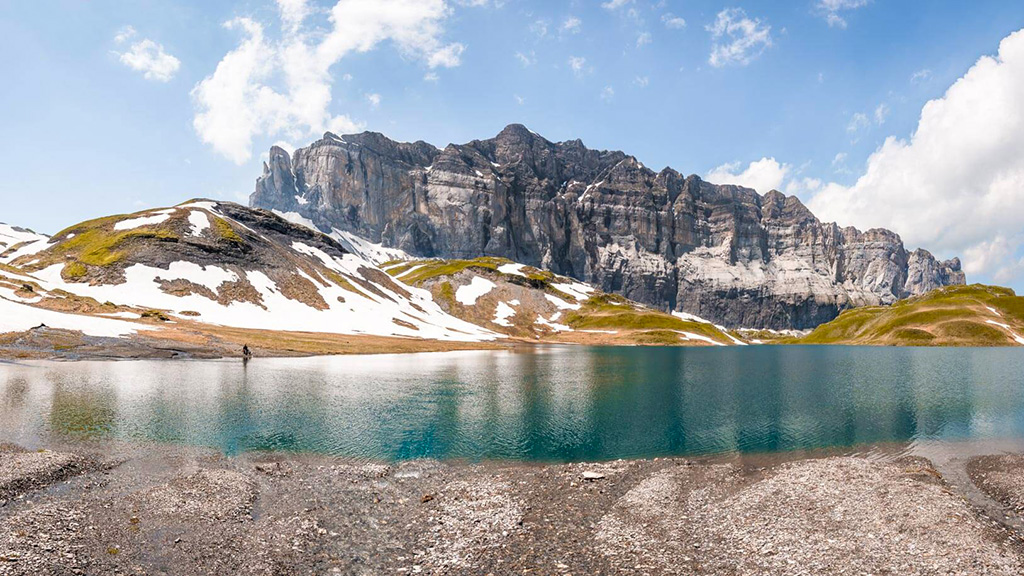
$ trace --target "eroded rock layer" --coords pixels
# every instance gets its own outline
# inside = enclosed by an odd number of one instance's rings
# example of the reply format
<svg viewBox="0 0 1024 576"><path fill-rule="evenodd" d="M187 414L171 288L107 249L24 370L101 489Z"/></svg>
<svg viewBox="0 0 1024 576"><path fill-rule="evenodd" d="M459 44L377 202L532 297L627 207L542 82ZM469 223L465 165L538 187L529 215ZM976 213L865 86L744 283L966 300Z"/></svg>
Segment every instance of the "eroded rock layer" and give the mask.
<svg viewBox="0 0 1024 576"><path fill-rule="evenodd" d="M300 214L325 230L339 229L420 257L466 258L500 256L585 281L601 289L663 309L691 313L731 327L807 329L832 319L851 306L885 304L938 287L965 282L959 260L938 261L926 250L907 251L898 235L885 229L860 230L821 222L796 198L774 191L764 195L740 186L715 185L668 168L656 173L623 152L590 150L579 140L553 143L518 125L510 125L494 138L438 149L424 142L398 143L374 132L340 137L330 133L292 156L274 146L250 201L252 206Z"/></svg>

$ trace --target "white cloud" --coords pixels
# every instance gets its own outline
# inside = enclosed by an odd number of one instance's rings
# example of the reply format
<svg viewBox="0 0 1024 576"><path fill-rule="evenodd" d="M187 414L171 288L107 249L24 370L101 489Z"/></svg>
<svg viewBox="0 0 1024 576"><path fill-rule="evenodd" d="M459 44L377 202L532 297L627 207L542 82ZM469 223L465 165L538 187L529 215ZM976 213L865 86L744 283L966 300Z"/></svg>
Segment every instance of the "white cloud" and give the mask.
<svg viewBox="0 0 1024 576"><path fill-rule="evenodd" d="M852 115L846 129L850 133L855 133L871 125L868 117L865 113L859 112Z"/></svg>
<svg viewBox="0 0 1024 576"><path fill-rule="evenodd" d="M430 68L445 67L449 68L461 65L461 54L465 51L465 46L460 43L452 43L435 51L428 56L427 63Z"/></svg>
<svg viewBox="0 0 1024 576"><path fill-rule="evenodd" d="M517 104L521 106L526 102L525 98L517 94L514 94L513 97Z"/></svg>
<svg viewBox="0 0 1024 576"><path fill-rule="evenodd" d="M815 5L815 10L824 17L830 27L847 28L847 21L840 15L840 12L854 10L863 7L869 4L871 0L819 0Z"/></svg>
<svg viewBox="0 0 1024 576"><path fill-rule="evenodd" d="M582 21L578 18L573 16L569 16L563 23L561 27L561 31L565 33L576 34L581 31Z"/></svg>
<svg viewBox="0 0 1024 576"><path fill-rule="evenodd" d="M529 27L530 31L540 38L545 37L548 33L550 22L545 19L539 19L531 23Z"/></svg>
<svg viewBox="0 0 1024 576"><path fill-rule="evenodd" d="M664 25L668 28L673 29L682 29L686 27L686 20L683 18L675 16L671 13L667 13L662 16L661 20Z"/></svg>
<svg viewBox="0 0 1024 576"><path fill-rule="evenodd" d="M305 0L276 0L280 14L283 27L293 33L297 32L305 19L309 15L310 10Z"/></svg>
<svg viewBox="0 0 1024 576"><path fill-rule="evenodd" d="M440 76L435 72L431 71L424 74L423 80L429 82L437 82L440 80Z"/></svg>
<svg viewBox="0 0 1024 576"><path fill-rule="evenodd" d="M163 82L169 82L179 70L181 64L179 59L167 53L162 45L151 40L145 38L137 42L132 43L126 52L114 52L118 57L120 62L135 71L142 72L145 79ZM114 43L123 44L138 36L136 30L130 25L122 28L114 35Z"/></svg>
<svg viewBox="0 0 1024 576"><path fill-rule="evenodd" d="M1004 283L1021 275L1019 254L1024 241L1024 153L1024 111L1019 104L1024 100L1024 30L1011 34L1001 42L997 56L984 56L940 98L929 102L923 107L917 128L909 139L890 137L869 157L863 174L852 187L836 187L816 194L809 205L820 217L862 227L887 227L899 233L910 246L923 246L940 254L962 254L967 274L985 274Z"/></svg>
<svg viewBox="0 0 1024 576"><path fill-rule="evenodd" d="M615 10L624 6L628 4L632 4L635 0L609 0L601 4L602 8L609 10Z"/></svg>
<svg viewBox="0 0 1024 576"><path fill-rule="evenodd" d="M642 88L646 88L649 84L649 76L638 76L634 78L634 83Z"/></svg>
<svg viewBox="0 0 1024 576"><path fill-rule="evenodd" d="M377 93L366 93L365 97L371 108L373 110L379 109L382 99L381 95Z"/></svg>
<svg viewBox="0 0 1024 576"><path fill-rule="evenodd" d="M611 101L614 97L615 91L613 87L609 85L604 87L600 93L600 97L603 101L607 102Z"/></svg>
<svg viewBox="0 0 1024 576"><path fill-rule="evenodd" d="M652 35L648 32L643 32L638 35L636 42L636 47L639 48L643 46L652 42Z"/></svg>
<svg viewBox="0 0 1024 576"><path fill-rule="evenodd" d="M876 108L874 112L874 118L876 124L881 125L885 122L890 112L889 106L885 103L880 103Z"/></svg>
<svg viewBox="0 0 1024 576"><path fill-rule="evenodd" d="M536 63L536 58L535 54L532 50L529 54L525 54L522 52L516 52L515 55L516 58L520 63L523 67L527 67L531 66Z"/></svg>
<svg viewBox="0 0 1024 576"><path fill-rule="evenodd" d="M137 32L132 25L126 25L119 30L115 35L114 39L116 43L121 44L133 38L137 35Z"/></svg>
<svg viewBox="0 0 1024 576"><path fill-rule="evenodd" d="M213 72L194 87L191 92L196 110L193 125L203 142L212 146L215 151L240 164L251 158L253 139L258 136L283 136L291 140L303 140L323 131L353 132L361 126L345 114L334 114L330 111L333 83L331 68L351 53L369 51L388 41L405 57L422 62L429 68L458 66L465 47L461 43L444 43L444 23L452 11L444 0L338 0L328 13L328 27L310 28L306 17L310 12L304 0L278 0L283 35L278 42L267 38L264 24L250 18L235 18L224 25L243 34L239 45L224 56Z"/></svg>
<svg viewBox="0 0 1024 576"><path fill-rule="evenodd" d="M571 69L576 76L581 76L585 73L586 59L585 57L570 56L568 63Z"/></svg>
<svg viewBox="0 0 1024 576"><path fill-rule="evenodd" d="M704 27L711 33L713 43L709 63L716 68L728 65L746 65L759 56L768 48L772 46L771 27L757 19L748 18L746 12L740 8L727 8L718 13L715 22Z"/></svg>
<svg viewBox="0 0 1024 576"><path fill-rule="evenodd" d="M917 84L921 83L926 82L931 79L932 75L932 71L929 69L923 69L915 72L911 75L910 80L911 84Z"/></svg>
<svg viewBox="0 0 1024 576"><path fill-rule="evenodd" d="M792 168L787 164L781 164L773 158L765 157L757 161L752 162L743 170L740 162L735 162L724 164L715 168L706 174L704 179L709 182L717 184L732 184L751 188L763 194L769 191L781 189L784 181Z"/></svg>

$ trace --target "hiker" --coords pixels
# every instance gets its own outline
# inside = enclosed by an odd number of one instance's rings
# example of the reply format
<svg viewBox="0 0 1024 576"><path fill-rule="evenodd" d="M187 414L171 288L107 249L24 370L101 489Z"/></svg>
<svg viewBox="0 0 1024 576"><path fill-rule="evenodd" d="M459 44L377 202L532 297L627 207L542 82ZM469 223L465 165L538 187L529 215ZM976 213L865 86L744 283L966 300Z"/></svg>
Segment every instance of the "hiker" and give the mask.
<svg viewBox="0 0 1024 576"><path fill-rule="evenodd" d="M242 351L243 359L249 359L253 356L250 350L247 345L248 344L245 344Z"/></svg>

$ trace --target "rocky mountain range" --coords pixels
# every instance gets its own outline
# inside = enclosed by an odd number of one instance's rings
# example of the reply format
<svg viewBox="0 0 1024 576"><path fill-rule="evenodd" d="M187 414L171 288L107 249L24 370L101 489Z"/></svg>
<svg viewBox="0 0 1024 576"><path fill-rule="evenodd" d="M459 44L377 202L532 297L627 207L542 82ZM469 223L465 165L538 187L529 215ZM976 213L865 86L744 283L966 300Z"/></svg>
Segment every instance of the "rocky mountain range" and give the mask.
<svg viewBox="0 0 1024 576"><path fill-rule="evenodd" d="M715 185L668 168L656 173L625 152L589 150L580 140L553 143L519 125L509 125L495 137L439 149L425 142L399 143L377 133L338 136L331 133L292 154L273 146L249 204L310 220L323 231L349 234L420 257L465 258L497 256L551 271L664 310L693 314L733 328L807 329L833 319L845 308L891 303L938 287L965 283L959 259L940 261L924 249L908 251L897 234L880 228L866 231L820 222L797 198L774 191L764 194L734 185Z"/></svg>

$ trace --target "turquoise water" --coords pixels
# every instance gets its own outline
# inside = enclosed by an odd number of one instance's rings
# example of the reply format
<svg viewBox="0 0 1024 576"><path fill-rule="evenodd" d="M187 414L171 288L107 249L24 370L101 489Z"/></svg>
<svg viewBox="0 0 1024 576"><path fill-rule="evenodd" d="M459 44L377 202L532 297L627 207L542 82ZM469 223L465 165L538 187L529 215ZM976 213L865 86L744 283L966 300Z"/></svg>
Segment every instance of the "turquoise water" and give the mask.
<svg viewBox="0 0 1024 576"><path fill-rule="evenodd" d="M555 347L523 352L482 352L234 361L152 361L0 364L0 440L38 447L55 438L105 437L211 446L230 454L251 450L306 451L353 457L392 460L422 457L567 461L738 452L773 452L894 442L1024 438L1024 349L955 349L754 346L729 348L609 348Z"/></svg>

